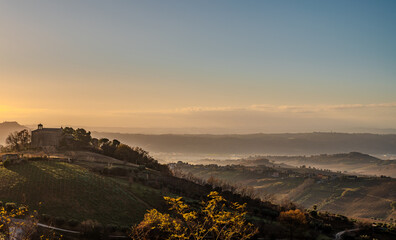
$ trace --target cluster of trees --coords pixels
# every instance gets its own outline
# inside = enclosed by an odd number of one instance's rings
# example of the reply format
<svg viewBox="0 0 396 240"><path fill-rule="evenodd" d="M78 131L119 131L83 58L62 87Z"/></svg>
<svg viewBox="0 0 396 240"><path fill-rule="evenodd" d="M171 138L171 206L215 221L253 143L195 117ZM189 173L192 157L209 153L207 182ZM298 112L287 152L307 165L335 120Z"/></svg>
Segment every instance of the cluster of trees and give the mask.
<svg viewBox="0 0 396 240"><path fill-rule="evenodd" d="M139 165L143 165L148 168L154 169L162 172L169 173L169 169L168 166L160 164L146 151L139 147L131 147L115 139L111 141L106 138L99 139L91 137L91 132L81 128L74 129L71 127L65 127L63 130L62 137L60 143L60 149L69 150L86 150L96 152L127 162ZM7 147L3 148L2 151L19 151L26 150L30 147L31 139L31 133L26 129L19 132L12 133L6 138Z"/></svg>
<svg viewBox="0 0 396 240"><path fill-rule="evenodd" d="M98 139L98 146L101 152L105 155L121 160L125 162L133 163L139 165L143 165L149 168L157 170L162 172L169 173L169 169L167 165L163 165L161 164L151 156L150 156L148 152L143 149L139 147L130 147L129 145L121 143L121 142L115 139L112 141L106 138Z"/></svg>
<svg viewBox="0 0 396 240"><path fill-rule="evenodd" d="M80 128L76 129L74 129L70 127L67 127L63 128L63 134L62 138L60 142L60 146L61 148L70 149L76 149L78 150L85 149L89 150L96 146L92 144L95 143L95 139L91 137L91 132L88 131L88 132L84 129Z"/></svg>
<svg viewBox="0 0 396 240"><path fill-rule="evenodd" d="M112 140L112 141L106 138L97 139L92 137L90 132L82 128L74 129L70 127L65 127L63 130L63 136L60 144L61 148L67 149L80 150L87 150L100 153L126 162L133 163L139 165L143 165L149 168L157 170L163 172L169 172L169 168L165 165L159 164L157 160L150 156L148 152L143 149L139 147L131 147L127 145L122 143L116 139Z"/></svg>

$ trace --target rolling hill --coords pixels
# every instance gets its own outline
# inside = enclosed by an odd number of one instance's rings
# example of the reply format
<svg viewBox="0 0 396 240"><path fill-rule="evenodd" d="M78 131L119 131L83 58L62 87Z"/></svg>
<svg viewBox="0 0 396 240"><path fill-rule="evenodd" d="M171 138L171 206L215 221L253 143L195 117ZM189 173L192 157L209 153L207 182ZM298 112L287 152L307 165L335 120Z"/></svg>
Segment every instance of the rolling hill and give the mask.
<svg viewBox="0 0 396 240"><path fill-rule="evenodd" d="M182 135L166 134L160 135L132 134L93 132L93 136L100 138L105 137L110 139L114 138L133 146L139 146L151 152L170 153L197 154L249 154L284 155L303 155L327 153L327 154L343 152L364 152L370 154L396 154L396 134L386 134L388 135L358 133L354 134L344 133L306 133L262 134L230 135Z"/></svg>
<svg viewBox="0 0 396 240"><path fill-rule="evenodd" d="M80 152L73 152L73 159L61 158L32 157L19 163L12 164L6 167L0 167L0 200L4 203L12 202L18 205L27 205L31 209L37 209L41 215L40 222L44 221L49 224L55 223L55 226L72 227L71 222L78 222L77 230L85 231L82 222L91 223L96 221L107 229L111 226L116 226L117 229L125 229L143 219L146 210L155 208L162 212L167 212L169 208L164 201L163 196L182 197L193 208L199 207L206 195L213 190L218 191L229 201L245 203L248 213L247 218L259 227L259 233L256 237L283 239L287 236L286 226L278 220L279 213L287 208L275 205L269 202L265 202L218 188L213 185L195 183L192 181L180 178L140 166L129 165L115 159L101 158L96 154ZM342 216L325 213L312 216L306 211L306 216L312 224L299 233L301 239L308 235L310 239L330 239L335 233L354 226L353 222ZM120 237L124 237L126 232L121 230L116 232ZM229 177L235 180L240 177L232 173ZM106 234L105 231L97 230L99 234ZM383 234L382 230L374 234ZM277 191L283 190L276 186ZM66 155L71 153L60 153ZM61 218L63 224L59 223Z"/></svg>
<svg viewBox="0 0 396 240"><path fill-rule="evenodd" d="M96 174L81 166L74 164L52 160L46 161L31 161L21 164L12 165L7 168L0 167L0 200L4 202L13 202L30 206L33 209L38 209L41 214L46 214L55 217L61 217L67 220L74 219L81 222L89 219L98 221L104 224L129 225L136 223L142 219L147 209L152 208L162 208L162 196L158 190L136 183L131 184L127 181L122 179L109 177Z"/></svg>
<svg viewBox="0 0 396 240"><path fill-rule="evenodd" d="M264 165L250 166L234 165L220 166L212 164L208 165L194 165L178 162L174 168L181 172L187 176L192 176L207 180L213 177L240 188L245 186L250 187L261 197L268 197L269 193L274 200L280 203L285 200L291 200L299 204L305 208L310 208L314 205L317 205L319 210L341 214L345 214L350 217L367 218L378 218L386 220L394 219L396 214L394 210L391 206L391 202L396 202L396 195L393 189L396 189L396 180L388 177L361 177L323 170L307 168L300 168L282 167L278 165Z"/></svg>
<svg viewBox="0 0 396 240"><path fill-rule="evenodd" d="M266 156L266 158L279 163L282 163L294 166L299 166L303 165L335 171L349 172L354 174L375 175L379 176L383 175L388 176L395 178L396 176L396 160L384 160L371 156L367 154L363 154L358 152L353 152L349 153L329 154L324 154L308 156Z"/></svg>

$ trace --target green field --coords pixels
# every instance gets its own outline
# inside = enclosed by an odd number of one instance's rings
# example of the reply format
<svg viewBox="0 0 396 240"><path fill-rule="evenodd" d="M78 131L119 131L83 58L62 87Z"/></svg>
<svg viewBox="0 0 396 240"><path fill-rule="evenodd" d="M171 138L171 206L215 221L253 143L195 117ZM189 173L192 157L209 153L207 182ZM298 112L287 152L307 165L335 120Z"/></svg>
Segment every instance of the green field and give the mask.
<svg viewBox="0 0 396 240"><path fill-rule="evenodd" d="M80 166L62 162L54 161L31 161L26 163L22 163L10 166L8 168L0 167L0 199L3 203L10 202L27 205L32 209L37 209L40 214L45 214L55 217L61 217L67 220L74 219L79 221L83 221L89 219L96 220L104 224L129 225L139 222L143 217L148 208L160 208L162 204L162 195L159 191L137 183L130 184L125 180L102 176L94 173Z"/></svg>

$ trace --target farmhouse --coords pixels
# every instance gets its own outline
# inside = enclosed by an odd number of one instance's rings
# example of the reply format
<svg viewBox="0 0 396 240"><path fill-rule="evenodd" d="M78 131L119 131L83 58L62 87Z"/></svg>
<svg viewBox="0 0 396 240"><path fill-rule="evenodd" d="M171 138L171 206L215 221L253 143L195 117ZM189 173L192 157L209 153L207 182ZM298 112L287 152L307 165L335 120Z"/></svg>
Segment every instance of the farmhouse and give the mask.
<svg viewBox="0 0 396 240"><path fill-rule="evenodd" d="M58 147L62 136L62 128L43 128L43 124L39 124L37 129L33 131L32 132L31 145L33 148L44 147Z"/></svg>

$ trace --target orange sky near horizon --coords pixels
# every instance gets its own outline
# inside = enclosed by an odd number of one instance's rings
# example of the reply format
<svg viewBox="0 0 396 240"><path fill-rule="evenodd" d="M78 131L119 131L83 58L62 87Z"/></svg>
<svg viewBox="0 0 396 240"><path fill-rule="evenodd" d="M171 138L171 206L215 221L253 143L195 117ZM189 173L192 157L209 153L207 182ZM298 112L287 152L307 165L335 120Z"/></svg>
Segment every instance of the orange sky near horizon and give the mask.
<svg viewBox="0 0 396 240"><path fill-rule="evenodd" d="M342 131L369 131L377 129L396 129L396 62L395 3L391 1L348 3L342 1L297 3L293 1L252 1L248 4L235 1L177 1L111 2L98 0L94 2L66 1L8 1L0 2L0 44L0 121L16 121L26 125L34 125L40 122L48 126L68 126L185 129L203 129L202 132L212 133L219 129L224 133Z"/></svg>

